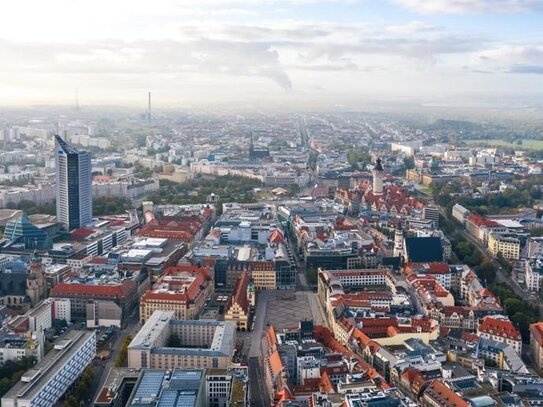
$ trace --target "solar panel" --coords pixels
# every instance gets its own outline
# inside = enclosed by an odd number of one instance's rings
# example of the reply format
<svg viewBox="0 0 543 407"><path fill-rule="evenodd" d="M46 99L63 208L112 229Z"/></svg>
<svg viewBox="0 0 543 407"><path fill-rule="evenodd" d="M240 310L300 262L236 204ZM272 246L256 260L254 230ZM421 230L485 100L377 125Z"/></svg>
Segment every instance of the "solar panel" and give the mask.
<svg viewBox="0 0 543 407"><path fill-rule="evenodd" d="M134 397L134 401L139 400L146 400L150 398L157 397L160 391L164 377L164 373L160 372L146 371L143 376L138 386L136 393Z"/></svg>
<svg viewBox="0 0 543 407"><path fill-rule="evenodd" d="M161 397L160 401L157 406L158 407L174 407L176 406L177 396L177 391L164 390L161 396Z"/></svg>
<svg viewBox="0 0 543 407"><path fill-rule="evenodd" d="M196 400L196 394L193 392L180 392L178 397L176 406L174 407L194 407Z"/></svg>

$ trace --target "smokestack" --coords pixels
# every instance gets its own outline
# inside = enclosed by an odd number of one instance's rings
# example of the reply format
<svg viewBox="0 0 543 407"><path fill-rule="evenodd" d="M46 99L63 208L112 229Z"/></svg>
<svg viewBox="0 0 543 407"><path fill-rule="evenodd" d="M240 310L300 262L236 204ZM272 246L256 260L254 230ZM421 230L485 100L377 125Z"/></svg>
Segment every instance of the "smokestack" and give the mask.
<svg viewBox="0 0 543 407"><path fill-rule="evenodd" d="M148 95L148 119L150 125L151 123L151 93L149 90Z"/></svg>

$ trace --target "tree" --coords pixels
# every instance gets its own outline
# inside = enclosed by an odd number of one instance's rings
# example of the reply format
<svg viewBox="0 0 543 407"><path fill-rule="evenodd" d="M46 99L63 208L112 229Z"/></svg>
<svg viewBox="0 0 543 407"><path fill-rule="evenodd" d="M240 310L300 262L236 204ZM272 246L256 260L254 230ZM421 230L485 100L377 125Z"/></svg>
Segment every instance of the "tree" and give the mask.
<svg viewBox="0 0 543 407"><path fill-rule="evenodd" d="M0 366L0 397L4 395L13 385L18 382L21 377L24 373L26 371L34 365L37 359L30 357L24 357L20 360L7 360L4 364Z"/></svg>
<svg viewBox="0 0 543 407"><path fill-rule="evenodd" d="M290 184L289 188L289 192L291 196L295 196L298 193L300 189L298 184L292 183L294 184Z"/></svg>
<svg viewBox="0 0 543 407"><path fill-rule="evenodd" d="M115 215L122 214L129 210L133 208L130 200L126 198L116 197L101 197L93 200L93 215L98 216L111 215Z"/></svg>
<svg viewBox="0 0 543 407"><path fill-rule="evenodd" d="M414 157L410 156L409 157L405 157L404 160L403 159L405 169L411 169L415 168L415 164Z"/></svg>
<svg viewBox="0 0 543 407"><path fill-rule="evenodd" d="M356 167L360 166L360 163L367 163L371 162L371 157L367 148L365 147L359 147L355 149L354 148L347 151L347 159L349 163L352 167Z"/></svg>
<svg viewBox="0 0 543 407"><path fill-rule="evenodd" d="M71 395L64 401L64 406L67 407L80 407L80 405L78 401L75 396Z"/></svg>
<svg viewBox="0 0 543 407"><path fill-rule="evenodd" d="M132 336L131 335L127 335L123 340L119 354L115 362L115 367L120 367L125 365L127 360L128 350L127 350L129 345L132 340Z"/></svg>
<svg viewBox="0 0 543 407"><path fill-rule="evenodd" d="M57 319L53 319L52 323L52 327L55 329L55 333L58 334L59 334L62 329L67 327L67 323L65 320Z"/></svg>
<svg viewBox="0 0 543 407"><path fill-rule="evenodd" d="M178 348L182 346L182 342L178 335L176 334L172 334L168 339L167 343L167 347Z"/></svg>

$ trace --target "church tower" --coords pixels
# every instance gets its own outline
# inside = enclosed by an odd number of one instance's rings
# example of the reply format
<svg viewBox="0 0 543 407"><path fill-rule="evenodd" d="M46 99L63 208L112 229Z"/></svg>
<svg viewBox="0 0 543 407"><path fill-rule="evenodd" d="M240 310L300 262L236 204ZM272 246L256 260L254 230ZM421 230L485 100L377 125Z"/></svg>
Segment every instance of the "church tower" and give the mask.
<svg viewBox="0 0 543 407"><path fill-rule="evenodd" d="M28 276L27 277L27 286L26 293L30 300L32 306L33 306L46 297L46 287L44 275L44 267L41 259L35 251L32 258L31 258Z"/></svg>
<svg viewBox="0 0 543 407"><path fill-rule="evenodd" d="M399 228L395 230L394 243L394 247L393 256L396 257L401 257L403 254L404 238L403 233L403 229Z"/></svg>
<svg viewBox="0 0 543 407"><path fill-rule="evenodd" d="M383 171L382 163L380 158L377 158L376 163L372 171L373 175L373 191L372 191L374 195L382 195L383 193L383 175L384 169Z"/></svg>

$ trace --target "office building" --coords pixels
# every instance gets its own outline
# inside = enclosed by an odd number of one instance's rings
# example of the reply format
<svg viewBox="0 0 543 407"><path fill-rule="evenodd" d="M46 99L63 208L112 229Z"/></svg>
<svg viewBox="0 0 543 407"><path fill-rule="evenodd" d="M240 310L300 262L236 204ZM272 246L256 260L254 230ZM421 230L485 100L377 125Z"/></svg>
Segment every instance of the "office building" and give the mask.
<svg viewBox="0 0 543 407"><path fill-rule="evenodd" d="M219 368L223 369L229 366L234 351L236 324L228 321L224 322L209 320L176 320L174 311L155 311L143 326L128 347L128 366L134 368L169 369L192 368ZM176 342L175 347L171 346L174 338Z"/></svg>
<svg viewBox="0 0 543 407"><path fill-rule="evenodd" d="M61 223L66 230L73 230L88 225L92 223L92 189L91 158L88 152L78 150L68 144L60 136L55 136L56 191L57 221Z"/></svg>
<svg viewBox="0 0 543 407"><path fill-rule="evenodd" d="M162 277L156 282L152 288L146 291L140 300L140 319L143 324L156 310L174 310L177 319L195 319L204 307L206 299L212 295L213 291L213 282L209 272L206 268L188 265L182 265L168 268Z"/></svg>
<svg viewBox="0 0 543 407"><path fill-rule="evenodd" d="M146 370L142 371L129 400L126 406L141 407L173 406L192 407L204 407L209 404L206 403L205 384L205 371L198 369L190 370L175 370L172 372L165 370Z"/></svg>

